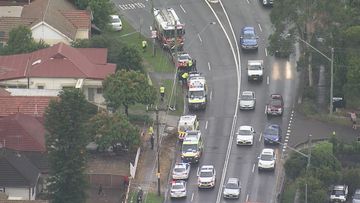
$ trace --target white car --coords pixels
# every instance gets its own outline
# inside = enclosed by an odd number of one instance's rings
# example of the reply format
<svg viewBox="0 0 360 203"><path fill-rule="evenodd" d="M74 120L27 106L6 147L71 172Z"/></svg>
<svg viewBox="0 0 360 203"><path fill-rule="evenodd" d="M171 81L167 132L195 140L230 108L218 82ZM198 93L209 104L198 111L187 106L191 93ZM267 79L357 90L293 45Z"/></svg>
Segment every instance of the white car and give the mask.
<svg viewBox="0 0 360 203"><path fill-rule="evenodd" d="M229 178L227 182L224 187L223 193L223 197L227 199L238 199L240 197L240 193L241 189L240 182L238 178Z"/></svg>
<svg viewBox="0 0 360 203"><path fill-rule="evenodd" d="M346 185L335 185L332 190L331 193L330 198L330 202L346 202L347 200L348 190L348 186Z"/></svg>
<svg viewBox="0 0 360 203"><path fill-rule="evenodd" d="M215 169L213 165L203 165L200 169L198 173L198 187L201 188L213 188L215 187L216 179L216 173Z"/></svg>
<svg viewBox="0 0 360 203"><path fill-rule="evenodd" d="M243 91L240 98L239 105L240 110L250 110L255 109L256 101L255 92L251 91Z"/></svg>
<svg viewBox="0 0 360 203"><path fill-rule="evenodd" d="M269 148L264 148L261 153L259 157L257 158L259 159L258 166L258 170L273 170L275 169L276 159L276 155L274 150Z"/></svg>
<svg viewBox="0 0 360 203"><path fill-rule="evenodd" d="M253 145L254 139L255 130L254 129L252 126L240 126L237 132L236 133L237 145Z"/></svg>
<svg viewBox="0 0 360 203"><path fill-rule="evenodd" d="M175 164L172 174L172 178L175 180L188 179L190 170L190 164L188 163L178 163L176 164Z"/></svg>
<svg viewBox="0 0 360 203"><path fill-rule="evenodd" d="M186 182L182 180L178 180L173 182L172 181L170 192L170 197L173 198L180 198L185 197L187 196L186 183Z"/></svg>
<svg viewBox="0 0 360 203"><path fill-rule="evenodd" d="M117 15L110 15L110 24L115 31L118 31L122 30L122 22L119 16Z"/></svg>

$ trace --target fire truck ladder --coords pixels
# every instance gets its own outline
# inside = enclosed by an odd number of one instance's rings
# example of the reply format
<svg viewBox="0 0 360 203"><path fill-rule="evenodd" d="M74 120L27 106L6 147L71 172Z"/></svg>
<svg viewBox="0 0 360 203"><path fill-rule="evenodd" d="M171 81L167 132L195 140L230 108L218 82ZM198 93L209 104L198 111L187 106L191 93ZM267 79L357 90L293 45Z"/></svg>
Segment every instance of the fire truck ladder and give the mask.
<svg viewBox="0 0 360 203"><path fill-rule="evenodd" d="M162 17L164 18L168 25L174 25L175 27L176 23L176 20L173 15L171 11L167 9L163 9L161 13Z"/></svg>

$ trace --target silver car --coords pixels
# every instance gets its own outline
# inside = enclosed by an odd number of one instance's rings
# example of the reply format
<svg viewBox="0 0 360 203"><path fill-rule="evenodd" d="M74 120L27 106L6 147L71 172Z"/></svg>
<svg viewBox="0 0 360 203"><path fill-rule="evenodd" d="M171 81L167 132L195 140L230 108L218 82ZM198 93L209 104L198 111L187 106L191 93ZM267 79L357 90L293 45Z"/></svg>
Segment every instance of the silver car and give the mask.
<svg viewBox="0 0 360 203"><path fill-rule="evenodd" d="M352 198L352 203L360 203L360 189L356 189L354 194Z"/></svg>
<svg viewBox="0 0 360 203"><path fill-rule="evenodd" d="M240 98L239 106L240 110L250 110L255 109L256 101L255 92L251 91L243 91Z"/></svg>
<svg viewBox="0 0 360 203"><path fill-rule="evenodd" d="M223 194L224 198L231 199L238 199L240 197L240 193L241 189L240 182L238 178L229 178L227 182L224 187Z"/></svg>
<svg viewBox="0 0 360 203"><path fill-rule="evenodd" d="M186 183L185 181L181 180L177 180L173 182L172 181L170 192L170 197L173 198L180 198L185 197L187 196Z"/></svg>

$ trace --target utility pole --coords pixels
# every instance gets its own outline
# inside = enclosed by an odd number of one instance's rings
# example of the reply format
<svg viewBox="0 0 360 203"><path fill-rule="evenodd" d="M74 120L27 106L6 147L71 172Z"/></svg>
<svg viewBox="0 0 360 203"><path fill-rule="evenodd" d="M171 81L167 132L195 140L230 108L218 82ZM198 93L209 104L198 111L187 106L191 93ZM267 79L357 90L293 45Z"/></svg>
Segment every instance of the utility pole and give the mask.
<svg viewBox="0 0 360 203"><path fill-rule="evenodd" d="M333 64L334 66L334 48L331 48L331 75L330 90L330 116L332 115L333 111L333 84L334 76L334 72L333 68L334 70Z"/></svg>
<svg viewBox="0 0 360 203"><path fill-rule="evenodd" d="M160 126L159 115L159 111L167 111L167 109L163 108L158 108L158 106L153 107L155 108L148 108L147 106L147 111L155 111L156 115L156 131L157 137L156 135L157 143L156 141L157 149L157 172L156 174L157 178L157 182L158 196L162 195L161 194L160 175Z"/></svg>
<svg viewBox="0 0 360 203"><path fill-rule="evenodd" d="M308 155L306 156L307 158L306 174L305 192L305 203L308 203L308 183L307 185L308 179L308 171L310 166L311 156L312 135L310 134L309 133L308 149Z"/></svg>

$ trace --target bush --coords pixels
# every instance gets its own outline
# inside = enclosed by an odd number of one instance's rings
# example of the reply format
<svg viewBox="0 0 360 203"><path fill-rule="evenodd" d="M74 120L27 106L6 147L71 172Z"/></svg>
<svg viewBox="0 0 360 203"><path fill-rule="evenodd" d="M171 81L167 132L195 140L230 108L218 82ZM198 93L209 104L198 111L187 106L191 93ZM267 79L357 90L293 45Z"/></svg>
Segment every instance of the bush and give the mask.
<svg viewBox="0 0 360 203"><path fill-rule="evenodd" d="M304 98L301 105L299 106L298 110L302 113L306 115L315 115L318 111L315 103L314 100L312 100L308 98L304 97Z"/></svg>
<svg viewBox="0 0 360 203"><path fill-rule="evenodd" d="M149 124L154 122L152 118L148 115L135 115L129 114L128 118L131 123L144 123Z"/></svg>

